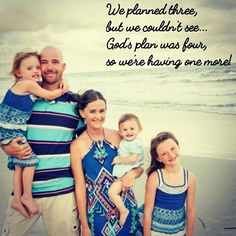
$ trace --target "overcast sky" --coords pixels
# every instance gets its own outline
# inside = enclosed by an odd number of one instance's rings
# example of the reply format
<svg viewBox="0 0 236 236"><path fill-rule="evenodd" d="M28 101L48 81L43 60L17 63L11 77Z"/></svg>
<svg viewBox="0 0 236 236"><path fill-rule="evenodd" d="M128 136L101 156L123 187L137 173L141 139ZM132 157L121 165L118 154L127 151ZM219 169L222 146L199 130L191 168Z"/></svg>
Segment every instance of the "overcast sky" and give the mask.
<svg viewBox="0 0 236 236"><path fill-rule="evenodd" d="M107 57L120 59L133 58L135 54L140 58L145 58L150 54L162 58L170 57L177 58L195 58L199 57L206 58L220 58L225 59L232 53L234 63L236 54L236 0L196 0L188 1L184 0L176 1L170 0L166 1L160 0L109 0L89 0L85 1L79 0L42 0L40 1L28 0L21 1L17 0L0 0L1 7L0 10L0 74L3 74L10 70L10 66L14 55L17 51L28 48L40 51L45 45L54 45L59 47L64 54L65 60L67 64L67 72L94 71L107 69L105 65ZM192 41L197 42L201 41L208 46L207 51L197 50L189 50L185 54L178 50L139 50L135 53L132 50L107 50L106 47L107 40L111 37L115 37L117 41L121 42L128 36L133 43L147 37L149 41L159 43L165 41L169 42L174 41L183 42L186 37L190 37ZM177 21L181 21L183 25L190 24L197 24L203 29L207 29L207 31L195 33L131 33L124 32L118 33L105 33L106 24L111 19L117 26L122 20L125 25L154 25L158 26L162 20L171 20L175 25ZM108 16L106 5L109 1L115 8L119 2L125 9L128 7L132 8L137 2L141 8L162 8L166 2L169 5L176 3L183 7L195 8L198 13L196 17L190 16L149 16L145 15L131 16L127 19L123 16Z"/></svg>

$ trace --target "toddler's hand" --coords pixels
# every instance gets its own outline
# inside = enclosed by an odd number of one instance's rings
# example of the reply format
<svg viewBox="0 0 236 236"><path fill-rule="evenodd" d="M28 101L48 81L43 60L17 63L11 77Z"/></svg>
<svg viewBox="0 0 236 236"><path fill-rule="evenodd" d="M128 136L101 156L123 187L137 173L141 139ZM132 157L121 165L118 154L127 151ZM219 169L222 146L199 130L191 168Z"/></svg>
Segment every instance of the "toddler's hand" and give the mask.
<svg viewBox="0 0 236 236"><path fill-rule="evenodd" d="M67 80L65 79L63 79L59 85L59 88L62 89L63 93L65 93L69 91L69 84Z"/></svg>
<svg viewBox="0 0 236 236"><path fill-rule="evenodd" d="M117 164L122 164L120 162L120 158L121 157L117 156L113 159L112 165Z"/></svg>

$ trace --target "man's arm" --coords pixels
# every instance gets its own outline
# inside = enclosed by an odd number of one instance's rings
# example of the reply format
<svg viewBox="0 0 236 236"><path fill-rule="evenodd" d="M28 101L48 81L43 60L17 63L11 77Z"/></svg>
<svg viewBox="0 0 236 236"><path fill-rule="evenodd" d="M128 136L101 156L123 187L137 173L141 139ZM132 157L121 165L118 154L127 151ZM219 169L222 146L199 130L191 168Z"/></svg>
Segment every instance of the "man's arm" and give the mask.
<svg viewBox="0 0 236 236"><path fill-rule="evenodd" d="M18 157L16 158L22 159L26 159L30 157L32 151L29 145L24 137L19 137L14 139L7 145L1 145L2 150L4 151L6 155L11 156ZM21 142L24 144L19 144Z"/></svg>

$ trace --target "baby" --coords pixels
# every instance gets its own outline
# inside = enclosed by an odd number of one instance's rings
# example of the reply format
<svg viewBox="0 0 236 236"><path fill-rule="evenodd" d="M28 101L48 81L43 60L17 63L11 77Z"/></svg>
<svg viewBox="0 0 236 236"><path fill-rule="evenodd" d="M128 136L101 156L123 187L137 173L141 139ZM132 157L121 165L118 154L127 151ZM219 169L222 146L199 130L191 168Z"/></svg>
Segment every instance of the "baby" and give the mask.
<svg viewBox="0 0 236 236"><path fill-rule="evenodd" d="M121 177L130 170L136 167L143 165L144 155L143 147L141 140L138 136L142 129L140 122L137 116L133 114L127 113L122 115L118 122L119 128L119 133L123 138L120 144L118 151L119 155L114 158L113 162L114 166L113 171L113 176L119 178ZM120 218L119 222L123 226L129 213L128 209L125 206L119 193L122 191L122 182L123 181L119 180L112 183L108 192L109 198L118 209L120 213Z"/></svg>

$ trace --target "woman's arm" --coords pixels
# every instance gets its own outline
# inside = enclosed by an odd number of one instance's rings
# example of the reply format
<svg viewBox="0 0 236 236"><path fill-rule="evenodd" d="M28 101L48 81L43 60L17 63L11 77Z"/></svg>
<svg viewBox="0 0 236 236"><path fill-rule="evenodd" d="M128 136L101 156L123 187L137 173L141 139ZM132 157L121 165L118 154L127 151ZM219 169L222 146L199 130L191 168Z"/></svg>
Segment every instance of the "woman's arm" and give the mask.
<svg viewBox="0 0 236 236"><path fill-rule="evenodd" d="M136 167L138 168L134 168L129 171L123 176L120 178L118 179L122 181L122 191L125 191L134 186L135 180L137 178L141 176L143 172L144 171L142 167Z"/></svg>
<svg viewBox="0 0 236 236"><path fill-rule="evenodd" d="M194 175L190 172L189 171L189 176L187 193L186 208L186 236L192 236L193 234L194 229L196 220L196 216L195 201L196 183L196 179Z"/></svg>
<svg viewBox="0 0 236 236"><path fill-rule="evenodd" d="M154 172L148 177L146 184L145 199L144 209L143 226L143 230L144 236L151 236L151 232L152 216L154 205L156 190L158 186L158 181L157 174L158 173Z"/></svg>
<svg viewBox="0 0 236 236"><path fill-rule="evenodd" d="M81 223L82 231L82 236L90 236L91 234L87 219L87 207L86 188L85 179L84 177L82 165L82 159L79 150L80 150L80 146L79 142L77 137L77 139L73 141L70 148L71 160L71 166L73 174L75 181L75 187L76 201L79 213L79 215Z"/></svg>

